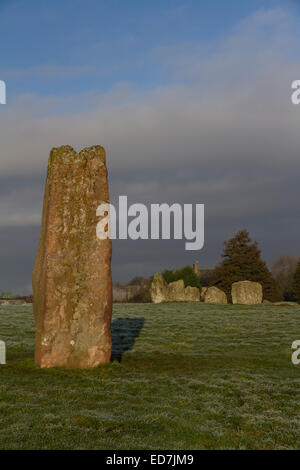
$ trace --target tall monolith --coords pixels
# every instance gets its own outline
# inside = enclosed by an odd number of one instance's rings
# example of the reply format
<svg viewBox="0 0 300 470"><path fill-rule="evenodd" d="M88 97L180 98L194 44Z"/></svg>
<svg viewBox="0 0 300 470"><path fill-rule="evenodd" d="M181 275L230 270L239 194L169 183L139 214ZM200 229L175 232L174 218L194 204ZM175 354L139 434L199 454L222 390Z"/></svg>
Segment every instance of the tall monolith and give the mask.
<svg viewBox="0 0 300 470"><path fill-rule="evenodd" d="M110 239L100 240L97 236L96 231L97 223L101 220L95 213L100 204L109 202L108 184L105 151L101 146L86 148L79 153L69 146L62 146L51 151L49 160L45 190L40 241L33 274L34 308L36 328L35 362L42 367L64 366L70 368L91 368L110 361L112 344L110 327L112 310L111 243Z"/></svg>

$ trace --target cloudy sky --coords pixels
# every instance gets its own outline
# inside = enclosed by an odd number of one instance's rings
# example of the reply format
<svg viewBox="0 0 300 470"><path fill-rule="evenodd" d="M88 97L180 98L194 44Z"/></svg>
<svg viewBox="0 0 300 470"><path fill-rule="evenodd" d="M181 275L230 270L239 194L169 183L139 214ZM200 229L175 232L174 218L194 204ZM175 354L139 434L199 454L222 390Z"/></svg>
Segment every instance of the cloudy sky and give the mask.
<svg viewBox="0 0 300 470"><path fill-rule="evenodd" d="M77 149L99 143L106 148L112 201L117 202L119 194L127 194L130 203L141 202L149 204L158 202L205 203L205 248L199 252L185 251L184 241L114 241L113 246L113 276L115 281L126 281L137 275L149 275L166 267L177 267L198 260L201 267L212 267L219 261L223 242L245 227L258 242L267 262L283 252L300 255L299 238L300 231L299 196L300 164L300 107L291 104L291 82L300 78L300 2L294 1L220 0L126 0L0 0L0 78L7 84L7 104L0 107L0 289L21 293L31 292L31 275L39 237L43 189L49 152L52 147L67 144Z"/></svg>

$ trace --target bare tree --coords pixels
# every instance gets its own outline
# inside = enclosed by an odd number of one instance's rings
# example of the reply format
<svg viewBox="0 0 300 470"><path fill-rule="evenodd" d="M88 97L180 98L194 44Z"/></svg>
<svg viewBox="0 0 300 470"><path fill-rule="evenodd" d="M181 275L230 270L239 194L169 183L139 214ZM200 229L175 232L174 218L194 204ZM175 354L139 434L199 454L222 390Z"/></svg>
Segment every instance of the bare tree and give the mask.
<svg viewBox="0 0 300 470"><path fill-rule="evenodd" d="M284 290L285 297L290 297L292 292L293 284L293 279L296 271L297 265L299 258L293 255L283 254L274 260L271 264L271 270L274 277L280 284Z"/></svg>

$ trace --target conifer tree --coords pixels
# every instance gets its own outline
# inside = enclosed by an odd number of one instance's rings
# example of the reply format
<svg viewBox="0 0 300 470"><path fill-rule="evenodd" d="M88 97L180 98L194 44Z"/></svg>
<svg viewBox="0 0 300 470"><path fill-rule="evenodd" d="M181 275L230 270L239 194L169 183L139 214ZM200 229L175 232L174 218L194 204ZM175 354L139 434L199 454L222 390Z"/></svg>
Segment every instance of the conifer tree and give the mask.
<svg viewBox="0 0 300 470"><path fill-rule="evenodd" d="M295 300L300 301L300 258L299 260L296 271L294 276L293 287L293 295L295 299Z"/></svg>
<svg viewBox="0 0 300 470"><path fill-rule="evenodd" d="M234 282L242 281L246 280L258 282L263 286L263 298L270 301L277 301L282 299L282 292L280 287L273 277L266 264L261 258L261 254L256 241L253 243L247 230L242 230L235 235L232 239L224 243L224 250L222 256L223 260L216 268L216 279L214 285L225 291L231 302L231 287Z"/></svg>

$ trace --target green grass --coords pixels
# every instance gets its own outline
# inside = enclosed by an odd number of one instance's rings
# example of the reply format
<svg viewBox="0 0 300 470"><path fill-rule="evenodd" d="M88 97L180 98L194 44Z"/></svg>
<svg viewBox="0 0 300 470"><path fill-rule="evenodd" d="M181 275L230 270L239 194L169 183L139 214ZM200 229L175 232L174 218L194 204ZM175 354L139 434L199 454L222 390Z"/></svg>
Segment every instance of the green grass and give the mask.
<svg viewBox="0 0 300 470"><path fill-rule="evenodd" d="M113 363L88 371L72 371L59 368L42 370L33 363L34 339L34 322L31 306L17 307L0 306L0 338L7 342L8 365L0 367L0 449L248 449L300 449L299 387L300 383L300 367L291 364L291 343L299 338L300 307L283 307L265 306L249 307L175 303L162 305L142 304L115 305L113 317L114 359Z"/></svg>

